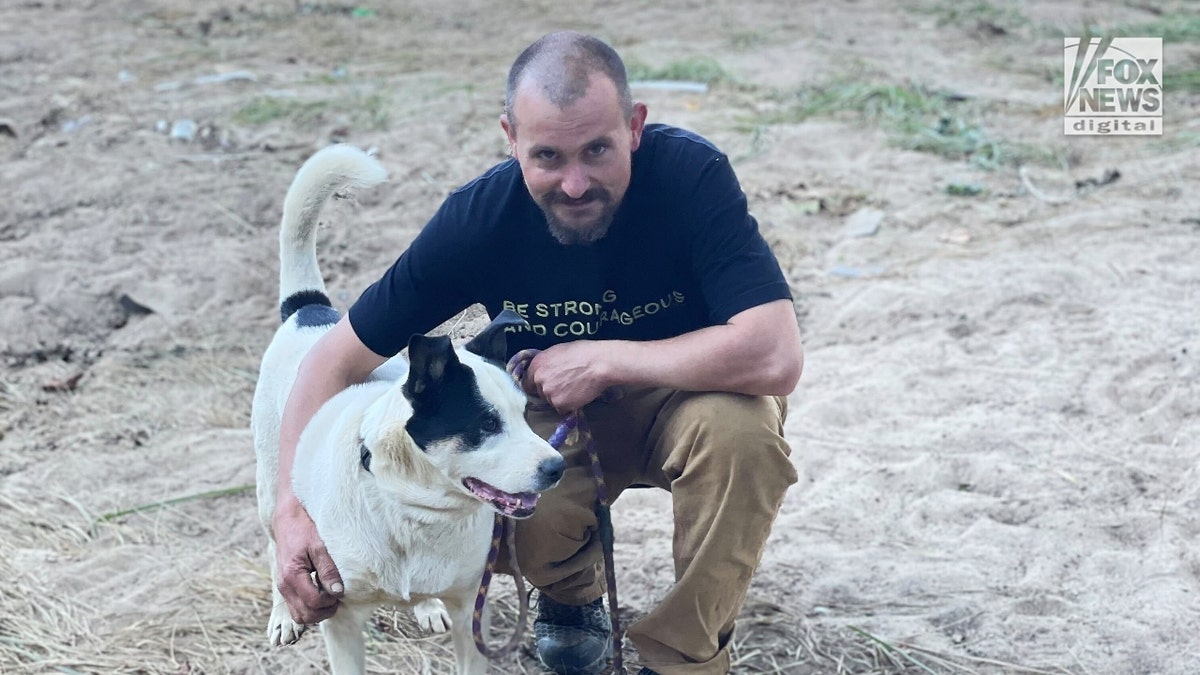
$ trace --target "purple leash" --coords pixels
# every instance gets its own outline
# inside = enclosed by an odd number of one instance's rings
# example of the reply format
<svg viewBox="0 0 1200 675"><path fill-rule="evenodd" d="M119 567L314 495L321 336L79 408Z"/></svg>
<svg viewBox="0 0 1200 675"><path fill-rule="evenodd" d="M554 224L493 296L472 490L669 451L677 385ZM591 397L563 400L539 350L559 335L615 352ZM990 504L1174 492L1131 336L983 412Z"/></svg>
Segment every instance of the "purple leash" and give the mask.
<svg viewBox="0 0 1200 675"><path fill-rule="evenodd" d="M507 538L508 549L519 600L519 611L516 628L512 636L505 645L495 648L489 647L484 640L482 633L482 615L486 602L487 595L497 562L504 528L502 515L497 514L495 518L491 546L476 598L472 619L472 637L479 652L487 658L494 660L504 657L516 649L520 642L528 614L528 597L525 591L524 579L517 564L514 533L510 532Z"/></svg>
<svg viewBox="0 0 1200 675"><path fill-rule="evenodd" d="M613 648L612 673L616 675L626 675L621 648L622 638L618 612L615 566L613 558L614 536L606 484L590 429L581 411L575 411L564 417L549 440L550 445L558 451L574 433L578 440L585 443L590 460L591 472L597 487L596 513L604 558ZM482 612L500 549L503 527L502 516L496 515L491 547L477 596L473 618L473 638L477 647L482 654L491 659L502 657L512 651L518 643L527 618L528 600L517 562L514 533L510 531L507 544L520 598L520 606L517 630L506 646L494 650L486 646L482 636ZM532 360L539 351L530 349L519 352L509 361L507 370L519 384Z"/></svg>

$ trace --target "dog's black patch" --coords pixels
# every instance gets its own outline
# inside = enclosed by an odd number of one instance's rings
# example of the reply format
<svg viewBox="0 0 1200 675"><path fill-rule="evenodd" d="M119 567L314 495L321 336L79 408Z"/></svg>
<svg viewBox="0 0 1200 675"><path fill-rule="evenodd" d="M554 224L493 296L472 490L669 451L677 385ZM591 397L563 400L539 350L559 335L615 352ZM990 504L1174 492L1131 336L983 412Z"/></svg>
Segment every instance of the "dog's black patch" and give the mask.
<svg viewBox="0 0 1200 675"><path fill-rule="evenodd" d="M331 307L316 305L307 305L299 309L296 313L297 321L297 325L301 327L314 327L327 326L336 324L341 317L340 313Z"/></svg>
<svg viewBox="0 0 1200 675"><path fill-rule="evenodd" d="M448 338L428 338L415 335L409 346L410 372L403 390L413 407L413 413L406 425L406 430L417 445L424 450L436 442L458 438L466 450L478 448L486 438L503 431L503 422L494 407L486 401L480 392L474 371L460 362L454 353Z"/></svg>
<svg viewBox="0 0 1200 675"><path fill-rule="evenodd" d="M286 322L292 314L305 310L298 319L301 326L317 326L335 323L340 319L340 315L332 308L332 304L328 297L323 292L312 290L306 290L294 294L285 299L280 305L281 323Z"/></svg>

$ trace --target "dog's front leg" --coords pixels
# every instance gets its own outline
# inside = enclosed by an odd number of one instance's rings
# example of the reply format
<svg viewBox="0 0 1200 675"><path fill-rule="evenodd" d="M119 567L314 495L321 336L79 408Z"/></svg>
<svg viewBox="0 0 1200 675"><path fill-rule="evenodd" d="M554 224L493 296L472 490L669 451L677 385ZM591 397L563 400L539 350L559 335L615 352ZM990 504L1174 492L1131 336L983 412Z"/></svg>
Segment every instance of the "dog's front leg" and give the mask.
<svg viewBox="0 0 1200 675"><path fill-rule="evenodd" d="M364 626L376 607L370 604L364 605L348 605L344 602L334 615L319 624L326 643L331 673L335 675L362 675L365 671L365 645Z"/></svg>
<svg viewBox="0 0 1200 675"><path fill-rule="evenodd" d="M487 668L487 659L478 651L473 638L473 618L475 594L471 592L462 596L443 598L451 619L450 627L458 675L485 675ZM481 620L482 634L486 640L489 632L489 611L485 606Z"/></svg>

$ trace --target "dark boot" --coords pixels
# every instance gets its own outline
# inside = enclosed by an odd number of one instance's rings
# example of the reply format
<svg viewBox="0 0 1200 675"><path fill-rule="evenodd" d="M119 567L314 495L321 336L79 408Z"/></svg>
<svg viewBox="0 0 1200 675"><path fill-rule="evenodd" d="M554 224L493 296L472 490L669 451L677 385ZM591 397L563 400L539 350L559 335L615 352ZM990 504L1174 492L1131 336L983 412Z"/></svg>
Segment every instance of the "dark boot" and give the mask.
<svg viewBox="0 0 1200 675"><path fill-rule="evenodd" d="M559 603L543 594L539 594L537 616L534 623L537 656L543 665L558 675L597 675L605 670L611 651L611 622L602 598L585 605L573 606Z"/></svg>

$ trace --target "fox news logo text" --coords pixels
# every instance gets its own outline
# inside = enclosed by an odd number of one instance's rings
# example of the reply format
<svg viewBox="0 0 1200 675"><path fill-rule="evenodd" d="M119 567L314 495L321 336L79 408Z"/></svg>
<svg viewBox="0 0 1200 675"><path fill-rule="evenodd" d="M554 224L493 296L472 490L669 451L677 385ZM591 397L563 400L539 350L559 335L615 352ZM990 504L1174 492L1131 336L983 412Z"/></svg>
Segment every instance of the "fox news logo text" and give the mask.
<svg viewBox="0 0 1200 675"><path fill-rule="evenodd" d="M1064 38L1064 130L1066 135L1159 135L1163 134L1162 38L1094 38Z"/></svg>

